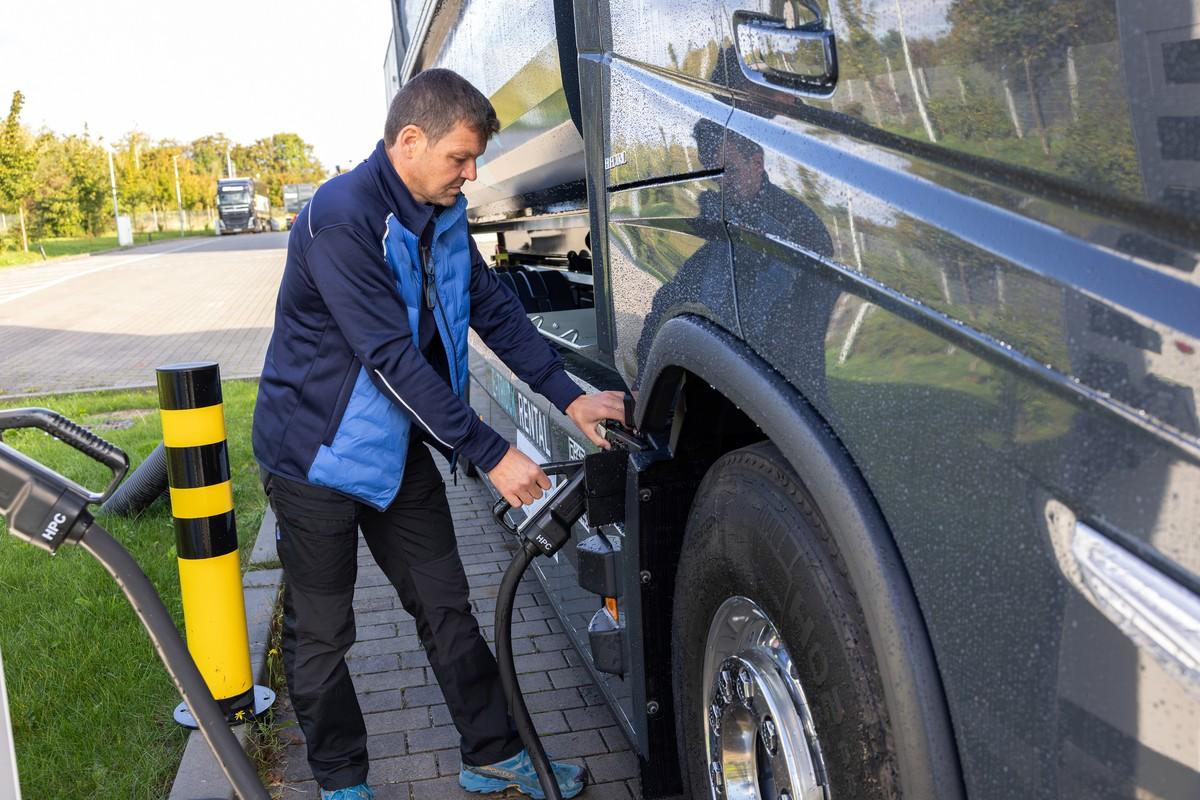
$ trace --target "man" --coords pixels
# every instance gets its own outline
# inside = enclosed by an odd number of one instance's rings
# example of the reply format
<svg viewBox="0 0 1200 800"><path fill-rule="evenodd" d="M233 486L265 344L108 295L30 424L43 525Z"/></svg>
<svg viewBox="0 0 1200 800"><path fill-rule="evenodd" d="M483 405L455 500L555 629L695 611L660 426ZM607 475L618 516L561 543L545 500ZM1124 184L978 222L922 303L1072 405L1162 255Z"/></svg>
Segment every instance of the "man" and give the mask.
<svg viewBox="0 0 1200 800"><path fill-rule="evenodd" d="M464 456L481 469L513 507L534 501L551 485L543 471L491 429L466 405L468 325L523 379L571 418L596 445L608 446L595 428L601 420L623 418L619 393L584 394L562 369L561 361L528 321L518 300L484 263L468 233L461 186L476 177L476 161L499 126L492 105L473 86L449 70L429 70L406 83L390 105L383 138L367 161L322 186L298 217L292 233L255 413L253 441L268 497L278 520L278 550L285 573L283 655L291 698L307 743L309 762L324 799L370 800L366 730L344 657L355 638L352 605L358 529L415 623L461 739L460 785L473 792L494 792L513 786L537 798L543 793L509 716L495 661L470 611L467 580L459 557L444 485L427 446L436 448L452 461ZM584 784L581 768L560 762L554 767L564 798L578 794Z"/></svg>

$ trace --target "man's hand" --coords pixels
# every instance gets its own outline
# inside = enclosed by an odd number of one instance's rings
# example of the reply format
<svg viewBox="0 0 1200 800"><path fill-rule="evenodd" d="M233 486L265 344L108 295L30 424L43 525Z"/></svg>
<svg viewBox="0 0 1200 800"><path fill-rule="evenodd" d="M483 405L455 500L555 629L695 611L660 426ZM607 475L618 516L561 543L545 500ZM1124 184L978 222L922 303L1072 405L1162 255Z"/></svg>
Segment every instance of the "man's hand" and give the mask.
<svg viewBox="0 0 1200 800"><path fill-rule="evenodd" d="M548 477L537 464L511 445L501 461L487 474L493 485L513 508L519 508L525 504L531 503L542 496L543 491L550 488L551 483Z"/></svg>
<svg viewBox="0 0 1200 800"><path fill-rule="evenodd" d="M624 394L616 391L605 391L592 394L585 394L578 397L567 407L566 414L592 442L603 449L609 449L612 445L597 432L597 424L606 419L624 423Z"/></svg>

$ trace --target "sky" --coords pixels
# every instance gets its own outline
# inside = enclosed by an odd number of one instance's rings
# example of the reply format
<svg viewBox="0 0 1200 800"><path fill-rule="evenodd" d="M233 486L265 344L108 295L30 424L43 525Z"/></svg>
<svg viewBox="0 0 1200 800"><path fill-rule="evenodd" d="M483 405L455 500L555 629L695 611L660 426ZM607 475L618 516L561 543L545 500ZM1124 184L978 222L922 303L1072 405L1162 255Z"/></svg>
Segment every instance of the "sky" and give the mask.
<svg viewBox="0 0 1200 800"><path fill-rule="evenodd" d="M134 128L154 139L190 140L205 134L221 132L242 145L277 132L295 132L312 146L325 168L353 165L367 156L381 136L386 109L383 63L392 21L388 0L295 0L285 3L256 0L206 0L202 3L165 0L29 0L5 4L0 16L0 119L7 113L13 90L20 89L27 98L21 122L35 130L45 126L61 134L83 133L85 122L91 135L115 141Z"/></svg>

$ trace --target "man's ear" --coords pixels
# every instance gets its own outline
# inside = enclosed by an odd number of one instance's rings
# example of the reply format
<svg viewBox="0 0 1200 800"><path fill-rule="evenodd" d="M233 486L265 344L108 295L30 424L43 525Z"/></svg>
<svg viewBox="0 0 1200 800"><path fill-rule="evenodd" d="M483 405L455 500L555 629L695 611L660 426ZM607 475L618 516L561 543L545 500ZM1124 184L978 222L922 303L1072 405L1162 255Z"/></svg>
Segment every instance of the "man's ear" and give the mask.
<svg viewBox="0 0 1200 800"><path fill-rule="evenodd" d="M397 136L396 143L403 155L411 158L418 154L426 139L425 135L421 128L410 123L400 130Z"/></svg>

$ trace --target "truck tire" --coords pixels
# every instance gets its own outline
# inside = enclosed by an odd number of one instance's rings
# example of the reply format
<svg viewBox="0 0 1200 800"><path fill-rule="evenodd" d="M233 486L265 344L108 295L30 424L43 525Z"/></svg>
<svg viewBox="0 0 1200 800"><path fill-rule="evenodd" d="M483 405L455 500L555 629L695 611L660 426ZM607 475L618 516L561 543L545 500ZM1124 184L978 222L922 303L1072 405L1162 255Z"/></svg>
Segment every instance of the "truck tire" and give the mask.
<svg viewBox="0 0 1200 800"><path fill-rule="evenodd" d="M699 487L687 526L676 582L673 634L673 675L682 772L694 798L792 800L817 796L863 800L899 799L900 783L882 685L860 606L835 543L804 485L773 444L761 443L726 454L713 465Z"/></svg>

